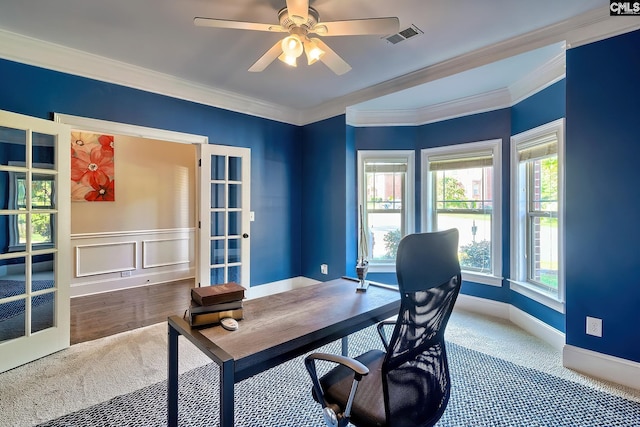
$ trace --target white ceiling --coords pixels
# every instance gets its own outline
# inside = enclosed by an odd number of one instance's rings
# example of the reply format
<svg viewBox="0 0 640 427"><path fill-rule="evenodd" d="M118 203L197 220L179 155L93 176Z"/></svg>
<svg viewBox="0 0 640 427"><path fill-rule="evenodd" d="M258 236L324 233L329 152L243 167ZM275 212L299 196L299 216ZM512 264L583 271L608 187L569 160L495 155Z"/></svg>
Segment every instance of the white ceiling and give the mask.
<svg viewBox="0 0 640 427"><path fill-rule="evenodd" d="M394 45L377 36L326 37L324 41L353 67L350 72L338 77L322 63L291 68L276 60L262 73L251 73L246 70L283 35L276 33L197 27L192 24L195 16L278 24L277 11L286 5L284 0L0 0L0 56L11 59L152 90L161 83L166 87L157 91L224 107L223 98L233 99L231 109L244 110L250 114L269 116L268 111L295 112L294 124L327 117L346 111L369 111L414 109L507 88L562 53L565 34L574 34L585 26L608 19L608 0L588 0L311 0L311 5L319 11L321 21L398 16L401 30L413 24L425 33ZM27 53L41 42L46 41L40 55ZM180 94L181 88L189 86L193 95Z"/></svg>

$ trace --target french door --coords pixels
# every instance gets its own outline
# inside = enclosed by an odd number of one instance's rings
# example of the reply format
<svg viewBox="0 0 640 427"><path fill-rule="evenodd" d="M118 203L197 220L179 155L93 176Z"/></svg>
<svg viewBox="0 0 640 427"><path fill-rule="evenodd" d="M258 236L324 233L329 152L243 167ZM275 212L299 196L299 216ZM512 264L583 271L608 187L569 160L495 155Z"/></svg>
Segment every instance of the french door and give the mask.
<svg viewBox="0 0 640 427"><path fill-rule="evenodd" d="M69 294L70 272L70 161L69 148L70 128L62 124L8 112L0 111L0 373L70 346L70 305Z"/></svg>
<svg viewBox="0 0 640 427"><path fill-rule="evenodd" d="M199 224L199 256L197 281L201 287L234 281L248 288L250 284L250 167L250 149L236 147L201 144L199 148Z"/></svg>

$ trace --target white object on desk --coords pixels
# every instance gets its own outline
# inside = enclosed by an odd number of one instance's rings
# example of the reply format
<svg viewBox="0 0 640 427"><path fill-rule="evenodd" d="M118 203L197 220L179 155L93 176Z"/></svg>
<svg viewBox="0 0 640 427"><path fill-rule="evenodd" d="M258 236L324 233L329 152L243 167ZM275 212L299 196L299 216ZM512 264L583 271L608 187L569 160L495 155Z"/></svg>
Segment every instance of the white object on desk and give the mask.
<svg viewBox="0 0 640 427"><path fill-rule="evenodd" d="M222 318L220 322L222 327L227 330L232 331L236 331L239 327L238 323L235 319L227 317L228 318Z"/></svg>

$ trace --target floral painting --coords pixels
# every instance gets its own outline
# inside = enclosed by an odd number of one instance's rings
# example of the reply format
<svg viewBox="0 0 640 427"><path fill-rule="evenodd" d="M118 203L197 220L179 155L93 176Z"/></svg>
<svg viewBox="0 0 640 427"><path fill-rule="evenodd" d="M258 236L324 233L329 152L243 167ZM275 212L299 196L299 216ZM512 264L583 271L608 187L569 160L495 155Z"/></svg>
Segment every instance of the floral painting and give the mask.
<svg viewBox="0 0 640 427"><path fill-rule="evenodd" d="M114 155L114 137L109 135L80 132L71 132L71 178L72 182L71 195L72 201L115 201Z"/></svg>

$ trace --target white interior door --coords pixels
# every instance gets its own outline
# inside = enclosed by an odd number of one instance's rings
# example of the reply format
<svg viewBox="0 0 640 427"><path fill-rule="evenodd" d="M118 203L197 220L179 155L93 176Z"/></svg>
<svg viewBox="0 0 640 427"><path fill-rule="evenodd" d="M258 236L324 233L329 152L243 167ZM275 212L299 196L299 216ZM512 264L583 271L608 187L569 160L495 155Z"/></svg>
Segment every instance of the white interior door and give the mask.
<svg viewBox="0 0 640 427"><path fill-rule="evenodd" d="M70 158L69 149L70 127L61 124L0 110L0 373L7 370L68 347L70 343L70 305L69 294L70 272L69 264L70 250Z"/></svg>
<svg viewBox="0 0 640 427"><path fill-rule="evenodd" d="M250 149L237 147L210 145L199 145L199 166L199 257L197 282L202 286L232 282L236 282L248 288L250 284L250 168Z"/></svg>

